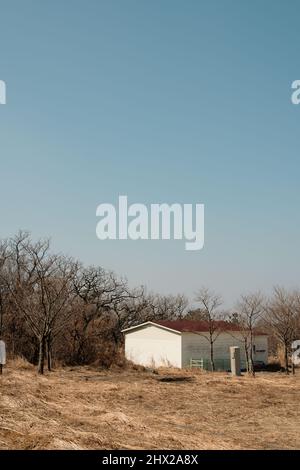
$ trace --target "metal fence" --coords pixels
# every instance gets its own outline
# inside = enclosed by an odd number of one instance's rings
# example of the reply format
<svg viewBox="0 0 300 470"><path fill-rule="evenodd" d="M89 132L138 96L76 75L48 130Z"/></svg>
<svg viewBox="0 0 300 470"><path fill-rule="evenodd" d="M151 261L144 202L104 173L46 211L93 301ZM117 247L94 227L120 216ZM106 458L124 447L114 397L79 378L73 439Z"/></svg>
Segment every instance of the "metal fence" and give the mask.
<svg viewBox="0 0 300 470"><path fill-rule="evenodd" d="M205 358L197 359L191 358L190 361L190 367L197 367L201 369L210 371L211 369L211 364L210 359L203 359ZM230 359L214 359L215 370L218 371L231 371L231 368ZM245 370L246 368L246 361L241 360L241 370Z"/></svg>

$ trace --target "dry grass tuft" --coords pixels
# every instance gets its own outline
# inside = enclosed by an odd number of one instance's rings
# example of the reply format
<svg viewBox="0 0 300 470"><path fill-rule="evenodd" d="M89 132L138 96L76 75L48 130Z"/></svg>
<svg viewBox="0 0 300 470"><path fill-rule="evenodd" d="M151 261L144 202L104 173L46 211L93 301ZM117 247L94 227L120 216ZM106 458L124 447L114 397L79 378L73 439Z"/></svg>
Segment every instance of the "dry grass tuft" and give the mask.
<svg viewBox="0 0 300 470"><path fill-rule="evenodd" d="M20 356L17 357L10 361L10 364L11 368L19 370L34 370L34 366L30 363L24 358Z"/></svg>
<svg viewBox="0 0 300 470"><path fill-rule="evenodd" d="M158 376L149 371L132 369L103 371L92 368L71 368L59 369L42 377L37 375L35 369L20 358L7 366L0 380L0 449L159 449L295 449L300 448L299 426L300 422L299 395L300 375L287 377L279 373L259 373L255 379L248 377L232 378L223 372L214 374L191 371L158 370ZM172 377L172 381L157 380Z"/></svg>

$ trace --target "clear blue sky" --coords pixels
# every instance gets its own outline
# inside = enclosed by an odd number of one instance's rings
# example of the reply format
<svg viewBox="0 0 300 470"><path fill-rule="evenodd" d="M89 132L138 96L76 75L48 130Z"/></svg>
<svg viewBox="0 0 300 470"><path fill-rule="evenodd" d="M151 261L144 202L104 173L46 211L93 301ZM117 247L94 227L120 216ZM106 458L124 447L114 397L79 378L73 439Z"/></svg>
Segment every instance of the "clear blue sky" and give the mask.
<svg viewBox="0 0 300 470"><path fill-rule="evenodd" d="M266 292L276 283L294 287L300 284L299 146L300 140L300 106L293 106L290 100L292 80L300 79L299 30L300 2L296 1L257 0L249 1L105 0L4 1L0 2L0 78L7 82L7 106L0 106L0 139L1 173L0 196L1 236L10 236L20 228L31 230L33 237L51 235L54 249L77 257L87 264L99 264L127 276L131 284L145 284L151 289L166 293L186 292L191 298L198 286L206 285L220 292L230 305L240 293L260 288ZM183 242L149 241L99 241L95 234L97 205L102 202L116 202L119 194L127 194L130 202L204 203L206 208L205 248L198 252L185 252Z"/></svg>

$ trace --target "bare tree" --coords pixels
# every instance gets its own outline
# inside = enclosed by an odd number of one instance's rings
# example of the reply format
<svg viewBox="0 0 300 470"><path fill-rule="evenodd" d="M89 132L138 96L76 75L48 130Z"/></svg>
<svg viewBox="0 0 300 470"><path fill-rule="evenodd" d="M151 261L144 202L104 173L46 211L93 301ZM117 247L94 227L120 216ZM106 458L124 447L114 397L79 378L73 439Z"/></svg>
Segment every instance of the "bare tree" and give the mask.
<svg viewBox="0 0 300 470"><path fill-rule="evenodd" d="M71 259L63 256L56 257L55 265L55 271L45 282L42 275L39 281L41 287L43 283L43 289L47 300L43 304L43 316L46 323L48 332L46 340L47 364L49 372L52 367L52 344L55 339L63 329L67 327L69 319L73 314L73 302L76 296L74 289L73 281L78 269L78 264Z"/></svg>
<svg viewBox="0 0 300 470"><path fill-rule="evenodd" d="M71 312L67 306L73 286L71 281L76 271L76 263L62 256L49 254L49 240L43 240L33 243L27 233L21 232L9 242L10 253L9 276L6 282L16 309L22 315L30 329L37 339L39 344L38 370L39 374L44 374L44 361L47 346L48 368L51 369L51 343L52 339L64 325Z"/></svg>
<svg viewBox="0 0 300 470"><path fill-rule="evenodd" d="M242 295L237 305L238 321L239 325L241 329L241 333L243 337L244 347L248 372L255 376L254 359L254 345L255 329L264 312L264 298L260 292L257 292L246 295Z"/></svg>
<svg viewBox="0 0 300 470"><path fill-rule="evenodd" d="M4 321L4 317L6 310L7 305L9 301L9 292L7 288L7 282L5 282L6 277L6 273L7 261L9 258L8 247L8 243L5 239L4 241L0 241L0 340L3 333Z"/></svg>
<svg viewBox="0 0 300 470"><path fill-rule="evenodd" d="M92 266L88 268L81 268L78 273L74 281L74 289L82 304L81 313L78 318L75 329L73 331L77 346L77 357L84 358L84 349L87 343L87 339L102 337L110 334L116 344L118 343L120 335L120 327L125 323L124 318L125 311L127 311L127 315L132 315L128 304L138 295L129 289L126 279L118 279L113 272L107 271L100 267Z"/></svg>
<svg viewBox="0 0 300 470"><path fill-rule="evenodd" d="M9 302L9 294L8 290L6 286L6 282L2 281L4 280L6 275L5 271L8 257L9 257L8 252L8 245L6 240L0 242L0 340L2 339L4 326L4 319L7 309ZM0 376L2 373L2 364L0 364Z"/></svg>
<svg viewBox="0 0 300 470"><path fill-rule="evenodd" d="M203 286L196 294L195 300L200 303L200 309L203 315L203 319L207 322L208 330L208 335L200 333L199 334L209 341L210 349L210 356L211 370L214 371L215 369L214 354L214 344L217 339L222 331L219 321L221 318L221 313L218 308L222 305L222 300L220 296L214 292L210 290Z"/></svg>
<svg viewBox="0 0 300 470"><path fill-rule="evenodd" d="M145 301L147 305L144 321L172 320L181 319L185 316L185 312L188 304L188 300L183 294L173 295L163 295L150 293L145 297Z"/></svg>
<svg viewBox="0 0 300 470"><path fill-rule="evenodd" d="M289 374L289 357L291 353L291 343L296 337L297 328L299 320L299 294L296 292L290 292L281 287L275 287L273 296L266 305L266 322L271 328L279 343L283 346L285 367L286 374Z"/></svg>
<svg viewBox="0 0 300 470"><path fill-rule="evenodd" d="M145 295L144 287L139 288L130 290L128 288L127 295L117 297L114 301L112 307L112 312L114 320L114 338L116 342L120 339L120 334L122 329L127 328L142 322L147 321L147 311L149 313L149 304L147 296Z"/></svg>

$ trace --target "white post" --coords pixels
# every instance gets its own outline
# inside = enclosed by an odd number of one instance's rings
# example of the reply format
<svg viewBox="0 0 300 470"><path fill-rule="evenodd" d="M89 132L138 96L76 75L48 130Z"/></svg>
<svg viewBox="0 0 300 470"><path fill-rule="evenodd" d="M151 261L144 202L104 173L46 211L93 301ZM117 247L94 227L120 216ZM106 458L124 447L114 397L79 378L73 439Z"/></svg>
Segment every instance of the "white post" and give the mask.
<svg viewBox="0 0 300 470"><path fill-rule="evenodd" d="M6 351L5 342L1 340L0 341L0 376L2 373L2 369L4 364L5 365L6 363Z"/></svg>
<svg viewBox="0 0 300 470"><path fill-rule="evenodd" d="M231 368L231 372L233 376L240 376L241 374L241 369L240 352L240 348L235 346L231 347L230 348L230 352Z"/></svg>

